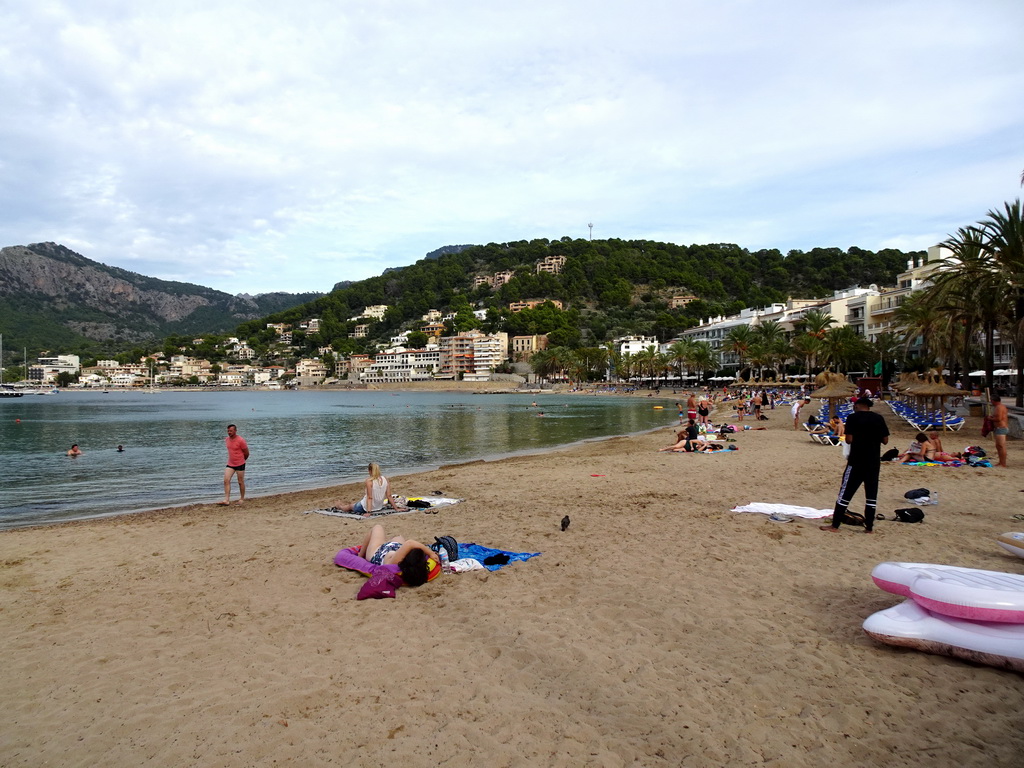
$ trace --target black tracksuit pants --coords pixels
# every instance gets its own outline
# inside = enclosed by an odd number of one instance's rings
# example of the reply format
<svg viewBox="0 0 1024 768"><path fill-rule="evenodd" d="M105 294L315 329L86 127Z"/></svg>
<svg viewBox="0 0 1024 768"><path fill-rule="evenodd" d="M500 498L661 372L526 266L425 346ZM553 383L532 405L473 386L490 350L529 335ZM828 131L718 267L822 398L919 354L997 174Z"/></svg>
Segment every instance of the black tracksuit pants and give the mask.
<svg viewBox="0 0 1024 768"><path fill-rule="evenodd" d="M863 484L865 496L865 507L864 514L866 530L872 531L876 512L878 488L880 469L880 462L872 462L868 464L847 464L843 477L833 516L832 527L838 529L858 488Z"/></svg>

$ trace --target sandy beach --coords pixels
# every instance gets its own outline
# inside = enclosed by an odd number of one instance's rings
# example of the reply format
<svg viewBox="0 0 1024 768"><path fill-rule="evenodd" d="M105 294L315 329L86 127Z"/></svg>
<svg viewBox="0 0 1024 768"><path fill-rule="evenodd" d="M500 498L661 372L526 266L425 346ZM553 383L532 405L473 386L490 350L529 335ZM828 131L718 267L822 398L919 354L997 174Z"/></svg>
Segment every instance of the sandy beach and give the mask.
<svg viewBox="0 0 1024 768"><path fill-rule="evenodd" d="M813 519L774 524L762 515L731 513L732 506L757 501L831 508L843 466L840 450L812 443L780 409L769 413L768 429L737 434L738 452L727 455L658 454L674 429L580 445L554 453L462 465L391 479L395 492L412 496L439 490L466 502L430 515L419 512L382 518L387 531L428 542L438 535L542 556L495 571L449 575L392 599L355 601L363 576L333 566L335 551L359 542L372 523L301 513L360 495L357 485L254 499L240 507L193 506L125 517L0 533L1 699L5 712L0 764L7 766L487 765L492 766L1020 766L1024 752L1022 675L877 643L860 629L866 616L901 601L872 585L869 572L881 560L932 562L1024 574L1024 564L995 545L998 534L1021 529L1024 447L1011 440L1008 470L882 465L879 511L905 507L904 491L924 486L941 494L922 525L881 521L872 537L854 528L824 534ZM992 450L976 418L944 439L948 449L977 443ZM913 431L880 406L901 450Z"/></svg>

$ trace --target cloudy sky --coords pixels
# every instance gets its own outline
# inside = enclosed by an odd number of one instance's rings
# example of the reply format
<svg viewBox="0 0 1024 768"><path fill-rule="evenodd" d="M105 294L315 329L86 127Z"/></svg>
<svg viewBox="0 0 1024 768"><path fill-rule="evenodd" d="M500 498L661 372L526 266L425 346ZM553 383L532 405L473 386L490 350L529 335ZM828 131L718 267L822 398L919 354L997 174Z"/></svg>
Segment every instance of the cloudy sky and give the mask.
<svg viewBox="0 0 1024 768"><path fill-rule="evenodd" d="M732 242L748 248L878 247L924 248L1020 195L1024 160L1024 4L1018 0L867 0L851 3L792 0L517 0L503 4L465 0L165 0L0 0L0 246L56 241L94 260L157 277L239 292L327 290L337 280L360 279L412 262L442 245L588 236L650 239L679 243Z"/></svg>

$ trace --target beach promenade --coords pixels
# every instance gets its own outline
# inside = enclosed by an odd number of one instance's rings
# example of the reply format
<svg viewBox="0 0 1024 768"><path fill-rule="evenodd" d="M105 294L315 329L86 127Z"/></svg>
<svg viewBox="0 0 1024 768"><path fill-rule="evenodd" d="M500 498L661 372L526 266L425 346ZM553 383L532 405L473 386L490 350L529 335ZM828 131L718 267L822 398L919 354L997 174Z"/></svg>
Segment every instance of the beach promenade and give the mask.
<svg viewBox="0 0 1024 768"><path fill-rule="evenodd" d="M1012 518L1024 501L1024 447L1011 440L1008 470L882 465L879 512L904 506L903 492L924 486L941 494L921 526L881 521L872 537L852 528L829 536L812 520L778 523L729 509L754 500L831 508L843 467L839 449L813 444L782 409L768 412L767 430L736 434L739 451L719 456L656 453L672 439L673 429L579 445L554 453L448 467L391 480L393 491L410 496L438 491L467 500L451 509L383 518L386 530L431 543L434 535L543 555L498 571L451 575L388 600L355 601L362 577L332 565L336 550L359 542L371 523L301 513L341 498L359 498L357 485L252 499L243 507L193 506L119 518L0 533L0 701L5 709L0 765L211 766L654 766L1019 766L1024 749L1024 687L1021 675L875 643L860 630L865 617L900 600L872 585L869 572L881 560L933 562L1024 574L1024 564L995 545L997 535L1024 527ZM992 443L979 437L980 419L972 418L962 432L945 437L947 447ZM880 407L901 450L912 437L911 429Z"/></svg>

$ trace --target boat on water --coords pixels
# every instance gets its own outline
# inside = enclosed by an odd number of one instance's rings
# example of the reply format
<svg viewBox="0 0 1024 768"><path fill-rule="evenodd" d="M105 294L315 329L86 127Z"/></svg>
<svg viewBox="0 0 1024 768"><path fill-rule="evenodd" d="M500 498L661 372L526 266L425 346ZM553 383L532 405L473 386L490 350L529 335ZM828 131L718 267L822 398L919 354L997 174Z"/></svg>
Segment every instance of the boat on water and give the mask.
<svg viewBox="0 0 1024 768"><path fill-rule="evenodd" d="M6 387L0 387L0 398L7 398L22 397L24 392L17 391Z"/></svg>

